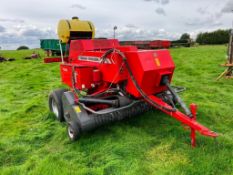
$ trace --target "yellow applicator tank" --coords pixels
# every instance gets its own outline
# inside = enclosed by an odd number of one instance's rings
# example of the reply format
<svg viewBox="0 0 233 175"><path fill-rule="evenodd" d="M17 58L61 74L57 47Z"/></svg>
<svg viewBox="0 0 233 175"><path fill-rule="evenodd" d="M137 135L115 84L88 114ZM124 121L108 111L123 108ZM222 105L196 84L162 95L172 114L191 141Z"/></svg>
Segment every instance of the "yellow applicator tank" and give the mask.
<svg viewBox="0 0 233 175"><path fill-rule="evenodd" d="M62 43L67 43L71 40L80 39L91 39L95 37L95 28L92 22L88 21L83 21L78 19L80 18L77 17L73 17L72 20L66 20L64 19L59 21L57 29L57 32L58 36Z"/></svg>

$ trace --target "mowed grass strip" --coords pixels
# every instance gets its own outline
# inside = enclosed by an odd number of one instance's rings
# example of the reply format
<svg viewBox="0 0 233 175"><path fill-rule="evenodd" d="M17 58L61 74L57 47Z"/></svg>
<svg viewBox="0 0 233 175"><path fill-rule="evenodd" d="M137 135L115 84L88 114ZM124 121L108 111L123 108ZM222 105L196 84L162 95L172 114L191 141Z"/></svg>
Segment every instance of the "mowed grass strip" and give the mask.
<svg viewBox="0 0 233 175"><path fill-rule="evenodd" d="M171 49L171 54L176 64L176 69L173 81L173 85L184 86L188 89L180 95L188 105L194 101L198 106L198 121L220 134L216 140L198 135L197 140L197 148L193 149L190 146L189 131L184 129L180 123L159 111L150 111L140 116L97 129L90 133L84 134L79 141L71 144L66 133L66 124L57 122L49 111L47 101L49 92L63 86L60 81L59 63L45 64L41 59L29 60L24 60L23 57L31 55L32 51L1 51L0 54L6 57L14 57L17 61L0 63L0 174L50 174L132 174L156 174L219 175L226 175L233 174L233 86L233 80L225 80L215 81L216 77L225 69L218 66L225 61L226 46L199 46L199 47ZM39 52L43 56L43 51L35 50Z"/></svg>

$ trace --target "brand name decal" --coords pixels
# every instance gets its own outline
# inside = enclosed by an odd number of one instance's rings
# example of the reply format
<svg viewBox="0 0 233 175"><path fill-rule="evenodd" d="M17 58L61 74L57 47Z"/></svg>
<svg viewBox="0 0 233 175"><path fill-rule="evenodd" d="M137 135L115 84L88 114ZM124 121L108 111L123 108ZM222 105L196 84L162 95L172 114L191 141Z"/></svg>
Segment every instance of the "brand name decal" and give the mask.
<svg viewBox="0 0 233 175"><path fill-rule="evenodd" d="M100 57L88 56L80 56L79 55L78 60L83 61L88 61L93 62L100 63L101 61ZM107 59L105 59L104 63L107 64L114 64L114 62L111 58L111 61L108 57Z"/></svg>

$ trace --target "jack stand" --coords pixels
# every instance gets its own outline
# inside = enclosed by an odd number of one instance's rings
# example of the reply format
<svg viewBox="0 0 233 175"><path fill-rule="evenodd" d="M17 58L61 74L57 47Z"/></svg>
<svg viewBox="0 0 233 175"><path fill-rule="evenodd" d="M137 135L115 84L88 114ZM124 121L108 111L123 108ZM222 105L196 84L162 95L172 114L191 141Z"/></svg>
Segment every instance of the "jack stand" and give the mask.
<svg viewBox="0 0 233 175"><path fill-rule="evenodd" d="M190 133L191 143L192 147L196 147L196 134L195 129L191 128L191 135ZM195 104L191 104L190 106L190 110L192 114L192 120L196 121L197 107L197 105Z"/></svg>

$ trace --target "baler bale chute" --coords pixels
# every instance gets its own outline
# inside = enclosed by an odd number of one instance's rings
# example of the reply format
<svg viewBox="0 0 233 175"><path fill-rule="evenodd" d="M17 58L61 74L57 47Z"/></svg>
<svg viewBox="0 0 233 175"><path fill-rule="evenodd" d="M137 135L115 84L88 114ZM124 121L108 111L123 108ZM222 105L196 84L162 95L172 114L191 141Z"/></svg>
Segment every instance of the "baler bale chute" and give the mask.
<svg viewBox="0 0 233 175"><path fill-rule="evenodd" d="M155 108L178 120L182 123L190 127L191 131L191 140L192 146L195 146L196 135L196 131L205 136L213 137L217 137L217 134L196 121L197 107L194 103L188 108L178 95L177 90L170 86L175 68L174 63L168 50L139 50L134 46L121 46L117 39L87 39L63 40L59 34L60 40L69 42L69 55L68 59L60 64L60 70L62 82L67 85L70 89L58 89L53 91L49 97L49 105L50 109L56 116L59 121L66 121L68 126L67 129L69 138L74 141L78 139L82 133L93 130L93 129L112 122L122 120L126 118L137 116ZM183 113L176 108L176 103L181 106ZM76 37L81 38L86 35L80 32Z"/></svg>

